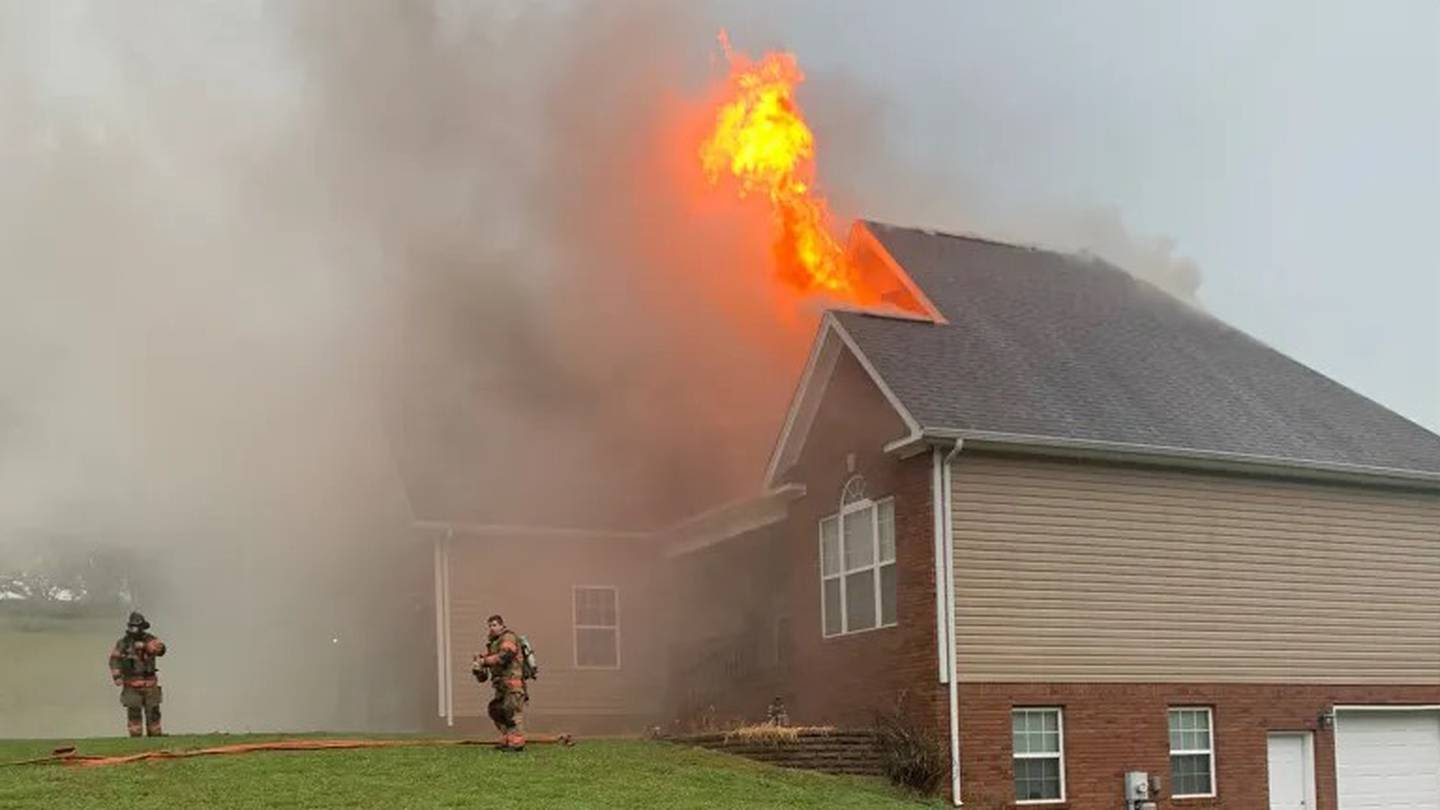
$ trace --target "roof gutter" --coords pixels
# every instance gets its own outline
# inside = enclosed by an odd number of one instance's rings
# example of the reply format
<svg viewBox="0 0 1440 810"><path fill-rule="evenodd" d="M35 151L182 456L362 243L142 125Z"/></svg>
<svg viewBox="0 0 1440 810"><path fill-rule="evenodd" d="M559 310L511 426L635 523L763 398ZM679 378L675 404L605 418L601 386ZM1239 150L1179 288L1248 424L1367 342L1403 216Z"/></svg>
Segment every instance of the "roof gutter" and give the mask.
<svg viewBox="0 0 1440 810"><path fill-rule="evenodd" d="M667 545L663 553L665 558L674 558L702 550L735 537L779 522L788 516L789 504L805 495L806 487L797 483L787 483L760 496L737 501L708 510L656 533Z"/></svg>
<svg viewBox="0 0 1440 810"><path fill-rule="evenodd" d="M1175 466L1188 468L1305 478L1341 482L1440 490L1440 472L1435 472L1291 459L1280 457L1154 445L947 428L927 428L922 431L921 441L944 443L959 441L966 443L972 450L989 450Z"/></svg>
<svg viewBox="0 0 1440 810"><path fill-rule="evenodd" d="M430 520L416 520L412 524L417 530L447 533L451 537L500 537L512 539L556 540L605 539L620 540L646 540L655 536L655 532L637 531L626 531L560 527L501 524L486 524Z"/></svg>
<svg viewBox="0 0 1440 810"><path fill-rule="evenodd" d="M945 620L944 625L946 637L948 688L948 724L949 728L952 802L957 808L962 805L957 663L955 644L956 635L955 565L954 553L952 464L964 447L964 439L957 439L941 464L941 500L943 504L941 515L944 546Z"/></svg>

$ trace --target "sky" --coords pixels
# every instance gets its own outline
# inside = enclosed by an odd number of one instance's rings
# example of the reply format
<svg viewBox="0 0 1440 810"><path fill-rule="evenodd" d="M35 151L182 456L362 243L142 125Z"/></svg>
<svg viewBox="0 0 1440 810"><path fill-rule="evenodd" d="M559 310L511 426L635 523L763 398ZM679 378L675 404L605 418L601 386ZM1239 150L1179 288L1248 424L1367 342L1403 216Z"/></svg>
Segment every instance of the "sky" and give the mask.
<svg viewBox="0 0 1440 810"><path fill-rule="evenodd" d="M1025 241L1198 268L1198 303L1222 319L1433 430L1440 430L1440 278L1429 244L1440 201L1440 6L1427 2L1246 4L859 2L505 2L481 5L439 0L446 35L475 53L473 65L450 58L467 98L438 93L413 105L454 103L454 123L479 133L467 169L513 198L554 195L552 147L573 156L576 146L516 113L515 127L502 120L526 100L563 124L595 128L626 82L694 97L724 69L714 37L723 27L739 50L792 50L809 77L799 96L816 130L821 186L842 219L856 216ZM286 115L315 106L317 52L396 22L368 5L239 2L155 3L143 16L73 0L44 4L0 0L0 51L8 51L9 82L103 153L138 142L156 155L135 172L183 177L209 149L243 155L272 148L299 165L319 141L285 140ZM514 250L528 239L517 206L493 205L468 222L429 222L424 228L466 230L470 256ZM417 195L443 196L448 155L429 154L431 177L403 166L386 170L414 177ZM13 102L0 111L0 128L45 141L50 130ZM566 171L590 171L613 151L576 157ZM551 261L542 254L515 275L544 276ZM361 193L396 182L378 171L357 185ZM227 177L204 177L209 193L223 200ZM302 7L317 21L299 37L293 27ZM414 71L412 54L375 70ZM293 334L315 313L297 306ZM611 71L588 87L582 70ZM258 285L242 294L275 300ZM321 208L302 211L329 227ZM614 139L611 125L593 136Z"/></svg>
<svg viewBox="0 0 1440 810"><path fill-rule="evenodd" d="M1440 5L1388 0L1379 3L1303 2L1237 3L1045 2L765 3L714 6L710 16L743 48L785 47L796 52L819 99L801 96L816 120L823 184L848 206L880 220L971 231L1004 228L1047 243L1053 219L1099 212L1119 218L1136 238L1173 240L1174 255L1194 260L1201 272L1199 300L1211 313L1432 430L1440 430L1440 273L1433 245L1440 204ZM884 161L859 171L844 150L849 120L825 108L847 86L870 100ZM874 175L905 177L906 183L887 185Z"/></svg>

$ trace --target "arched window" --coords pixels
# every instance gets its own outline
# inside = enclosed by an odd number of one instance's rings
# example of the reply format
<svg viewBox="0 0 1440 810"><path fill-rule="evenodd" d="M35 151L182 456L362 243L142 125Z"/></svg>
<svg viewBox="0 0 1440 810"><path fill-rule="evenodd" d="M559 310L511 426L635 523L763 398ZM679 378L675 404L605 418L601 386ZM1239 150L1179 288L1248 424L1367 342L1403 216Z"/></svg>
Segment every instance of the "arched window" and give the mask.
<svg viewBox="0 0 1440 810"><path fill-rule="evenodd" d="M893 498L870 499L864 476L852 475L842 488L836 513L820 521L820 547L822 590L822 634L827 637L896 624L896 565Z"/></svg>

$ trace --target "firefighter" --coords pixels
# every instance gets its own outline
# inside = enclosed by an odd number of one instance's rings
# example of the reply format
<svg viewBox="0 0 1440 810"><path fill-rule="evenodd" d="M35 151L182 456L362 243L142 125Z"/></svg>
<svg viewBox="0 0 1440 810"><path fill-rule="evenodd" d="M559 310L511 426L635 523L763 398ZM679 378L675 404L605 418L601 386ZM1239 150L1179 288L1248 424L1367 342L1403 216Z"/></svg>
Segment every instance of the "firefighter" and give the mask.
<svg viewBox="0 0 1440 810"><path fill-rule="evenodd" d="M524 678L524 662L519 637L507 628L502 617L496 613L487 619L488 636L486 654L475 656L472 662L472 672L479 682L491 681L495 694L488 706L488 713L501 734L499 748L503 751L519 752L524 750L523 711L528 699Z"/></svg>
<svg viewBox="0 0 1440 810"><path fill-rule="evenodd" d="M140 612L133 612L129 615L125 635L116 642L109 656L109 667L112 680L116 686L121 687L120 700L127 712L127 729L130 737L151 736L163 736L160 705L162 700L162 690L158 683L156 659L166 653L166 645L148 631L150 624Z"/></svg>
<svg viewBox="0 0 1440 810"><path fill-rule="evenodd" d="M790 725L789 715L781 696L776 696L767 709L767 724L774 726L785 727Z"/></svg>

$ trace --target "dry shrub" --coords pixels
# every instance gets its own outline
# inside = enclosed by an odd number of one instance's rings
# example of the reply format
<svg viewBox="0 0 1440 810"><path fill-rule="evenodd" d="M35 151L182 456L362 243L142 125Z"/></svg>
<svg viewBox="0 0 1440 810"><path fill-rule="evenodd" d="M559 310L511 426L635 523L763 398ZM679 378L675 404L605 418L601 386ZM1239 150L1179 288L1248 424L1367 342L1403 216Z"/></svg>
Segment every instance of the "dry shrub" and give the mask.
<svg viewBox="0 0 1440 810"><path fill-rule="evenodd" d="M833 726L780 726L766 723L743 726L724 731L724 741L737 740L747 742L761 742L777 745L794 742L803 733L829 733L835 731Z"/></svg>
<svg viewBox="0 0 1440 810"><path fill-rule="evenodd" d="M918 721L914 715L905 711L905 696L903 692L891 710L877 713L875 725L876 744L880 754L882 770L893 783L924 794L934 794L948 776L950 763L946 743L934 728Z"/></svg>

